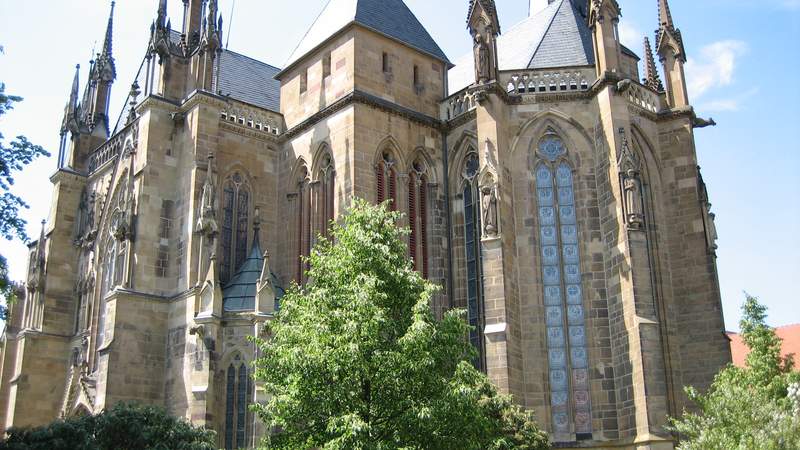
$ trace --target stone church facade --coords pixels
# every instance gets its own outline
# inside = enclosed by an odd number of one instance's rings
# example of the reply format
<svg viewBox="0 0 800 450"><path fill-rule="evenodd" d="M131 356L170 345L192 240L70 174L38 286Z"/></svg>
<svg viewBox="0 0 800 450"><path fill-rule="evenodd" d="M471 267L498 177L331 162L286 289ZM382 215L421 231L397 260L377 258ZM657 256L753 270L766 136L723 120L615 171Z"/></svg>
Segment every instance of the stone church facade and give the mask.
<svg viewBox="0 0 800 450"><path fill-rule="evenodd" d="M710 123L696 116L686 93L684 44L665 0L660 0L654 50L646 39L642 59L619 42L620 6L616 0L531 0L531 16L511 28L501 27L494 0L464 1L473 52L452 63L401 0L331 0L282 70L224 49L218 0L185 0L182 24L167 18L166 0L160 0L144 60L119 121L110 118L109 99L116 72L113 51L113 5L103 47L82 90L77 71L64 116L51 212L38 241L32 244L25 300L14 307L4 335L0 371L0 423L2 427L39 425L69 415L95 413L120 401L149 402L218 432L220 448L252 447L264 431L246 405L268 397L250 377L257 350L247 337L260 334L279 306L284 286L306 281L302 258L356 196L405 212L409 252L417 270L443 288L433 307L436 312L465 307L474 330L468 338L481 354L476 364L499 388L535 414L561 448L672 449L674 440L664 429L667 415L678 415L687 404L682 385L708 386L717 370L730 361L716 271L714 218L697 162L693 131Z"/></svg>

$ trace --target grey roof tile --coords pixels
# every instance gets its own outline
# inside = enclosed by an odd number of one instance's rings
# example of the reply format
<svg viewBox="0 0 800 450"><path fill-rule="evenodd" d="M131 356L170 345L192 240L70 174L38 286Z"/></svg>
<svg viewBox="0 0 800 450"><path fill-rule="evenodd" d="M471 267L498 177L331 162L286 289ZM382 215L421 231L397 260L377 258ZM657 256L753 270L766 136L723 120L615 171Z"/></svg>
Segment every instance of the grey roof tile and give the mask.
<svg viewBox="0 0 800 450"><path fill-rule="evenodd" d="M579 0L556 0L543 10L524 20L508 30L498 38L498 64L500 70L517 70L527 68L539 69L571 66L594 65L594 54L591 37L585 18L585 8ZM470 85L474 80L474 61L472 52L458 59L448 74L449 92L454 93Z"/></svg>
<svg viewBox="0 0 800 450"><path fill-rule="evenodd" d="M445 62L449 63L448 58L413 13L402 0L330 0L292 54L284 67L289 68L307 54L322 44L328 39L352 23L357 23Z"/></svg>
<svg viewBox="0 0 800 450"><path fill-rule="evenodd" d="M223 308L225 312L252 311L255 309L255 299L257 292L257 284L260 277L264 262L263 254L261 248L257 239L256 239L248 257L228 284L223 287ZM276 310L278 307L278 301L284 296L284 290L279 287L279 283L277 277L273 274L271 274L273 286L276 288Z"/></svg>
<svg viewBox="0 0 800 450"><path fill-rule="evenodd" d="M275 112L280 112L280 83L274 76L281 70L275 67L229 50L224 50L219 58L220 70L217 88L219 94Z"/></svg>

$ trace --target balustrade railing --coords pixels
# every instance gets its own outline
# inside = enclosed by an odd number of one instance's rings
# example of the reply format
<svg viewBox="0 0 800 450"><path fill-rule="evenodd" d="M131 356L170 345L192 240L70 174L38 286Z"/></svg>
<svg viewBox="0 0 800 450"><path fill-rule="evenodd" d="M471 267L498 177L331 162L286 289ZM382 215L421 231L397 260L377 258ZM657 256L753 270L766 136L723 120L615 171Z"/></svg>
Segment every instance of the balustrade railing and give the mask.
<svg viewBox="0 0 800 450"><path fill-rule="evenodd" d="M596 80L596 73L594 68L570 68L572 69L540 70L508 71L502 73L500 77L502 84L510 95L557 93L580 92L588 90Z"/></svg>

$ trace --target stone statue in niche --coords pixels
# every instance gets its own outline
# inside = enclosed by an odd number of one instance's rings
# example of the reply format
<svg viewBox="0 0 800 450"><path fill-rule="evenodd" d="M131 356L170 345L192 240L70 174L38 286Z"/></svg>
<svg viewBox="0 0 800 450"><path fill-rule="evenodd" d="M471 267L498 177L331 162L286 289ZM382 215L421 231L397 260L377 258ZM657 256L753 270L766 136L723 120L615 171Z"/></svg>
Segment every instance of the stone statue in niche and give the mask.
<svg viewBox="0 0 800 450"><path fill-rule="evenodd" d="M215 218L216 210L216 190L212 180L213 162L213 156L209 154L208 173L203 188L201 197L199 217L197 225L197 231L204 235L212 238L218 234L218 225Z"/></svg>
<svg viewBox="0 0 800 450"><path fill-rule="evenodd" d="M638 171L630 169L626 172L624 179L624 187L627 225L631 229L638 230L643 226L644 220L644 214L642 200L642 186Z"/></svg>
<svg viewBox="0 0 800 450"><path fill-rule="evenodd" d="M707 234L709 249L714 253L718 248L717 242L718 238L718 235L715 223L715 219L716 215L712 211L712 206L710 203L706 203L706 212L707 216L706 225Z"/></svg>
<svg viewBox="0 0 800 450"><path fill-rule="evenodd" d="M480 84L487 83L490 79L490 54L488 45L485 39L480 33L476 33L474 40L474 55L475 61L476 81Z"/></svg>
<svg viewBox="0 0 800 450"><path fill-rule="evenodd" d="M482 204L484 232L484 236L490 238L494 238L498 236L498 200L495 186L486 186L481 189L482 197Z"/></svg>

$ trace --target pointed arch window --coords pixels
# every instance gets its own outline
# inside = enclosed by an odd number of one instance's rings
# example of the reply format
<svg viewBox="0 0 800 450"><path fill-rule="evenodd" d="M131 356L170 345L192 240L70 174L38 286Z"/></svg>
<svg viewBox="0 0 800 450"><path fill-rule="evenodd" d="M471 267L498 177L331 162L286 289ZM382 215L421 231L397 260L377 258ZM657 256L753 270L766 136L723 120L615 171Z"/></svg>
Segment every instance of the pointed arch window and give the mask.
<svg viewBox="0 0 800 450"><path fill-rule="evenodd" d="M428 242L428 179L427 168L423 161L419 159L413 163L409 174L408 197L408 214L410 230L409 241L409 253L415 268L426 280L429 275Z"/></svg>
<svg viewBox="0 0 800 450"><path fill-rule="evenodd" d="M554 434L557 440L572 440L573 433L579 439L591 438L592 431L590 398L588 380L588 358L576 208L573 170L565 158L567 152L562 140L553 131L549 131L538 146L539 161L535 169L539 224L542 278L544 286L545 318L547 329L547 340L551 409Z"/></svg>
<svg viewBox="0 0 800 450"><path fill-rule="evenodd" d="M381 158L376 167L377 202L380 204L391 199L390 210L397 210L397 167L396 160L391 151L387 150L382 153Z"/></svg>
<svg viewBox="0 0 800 450"><path fill-rule="evenodd" d="M247 364L237 355L235 359L229 366L227 370L226 379L225 432L225 449L248 448L248 433L252 432L247 426L247 412L253 388Z"/></svg>
<svg viewBox="0 0 800 450"><path fill-rule="evenodd" d="M330 237L330 227L331 223L334 219L335 193L335 168L333 158L327 151L322 158L319 172L317 176L318 182L318 193L317 197L318 213L318 224L319 234L327 238Z"/></svg>
<svg viewBox="0 0 800 450"><path fill-rule="evenodd" d="M246 259L248 248L249 212L250 214L251 191L243 176L240 172L235 172L224 182L222 195L223 215L221 238L220 278L223 283L227 282Z"/></svg>
<svg viewBox="0 0 800 450"><path fill-rule="evenodd" d="M296 259L296 269L295 278L298 283L302 284L306 281L307 263L304 259L310 255L311 243L311 192L309 180L309 173L306 167L302 166L299 170L296 182L297 193L296 194L296 246L297 250Z"/></svg>
<svg viewBox="0 0 800 450"><path fill-rule="evenodd" d="M462 174L463 178L462 191L464 206L464 226L468 321L472 329L469 337L478 354L474 363L477 369L485 372L486 368L485 359L485 344L483 336L485 318L483 284L483 273L481 261L481 221L479 188L477 180L480 165L477 153L472 153L467 156Z"/></svg>

